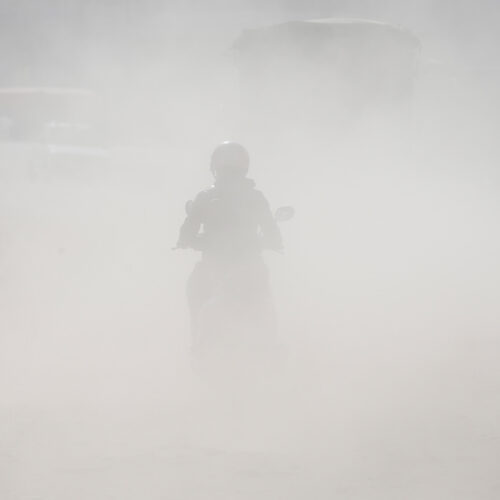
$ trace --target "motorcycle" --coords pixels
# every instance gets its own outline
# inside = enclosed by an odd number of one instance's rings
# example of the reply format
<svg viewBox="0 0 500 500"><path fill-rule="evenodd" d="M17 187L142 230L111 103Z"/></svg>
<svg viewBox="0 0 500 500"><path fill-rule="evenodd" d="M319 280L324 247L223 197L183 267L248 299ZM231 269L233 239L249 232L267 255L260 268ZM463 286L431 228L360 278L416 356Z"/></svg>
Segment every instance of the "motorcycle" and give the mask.
<svg viewBox="0 0 500 500"><path fill-rule="evenodd" d="M210 282L210 295L197 310L193 318L193 364L196 371L206 374L227 376L229 372L233 378L248 375L254 377L258 373L264 374L275 365L282 352L277 333L277 323L268 270L260 252L256 252L239 259L219 261L206 261L199 263ZM275 220L280 223L290 220L294 215L294 208L287 206L278 208L275 213ZM189 201L186 205L186 211L191 210Z"/></svg>

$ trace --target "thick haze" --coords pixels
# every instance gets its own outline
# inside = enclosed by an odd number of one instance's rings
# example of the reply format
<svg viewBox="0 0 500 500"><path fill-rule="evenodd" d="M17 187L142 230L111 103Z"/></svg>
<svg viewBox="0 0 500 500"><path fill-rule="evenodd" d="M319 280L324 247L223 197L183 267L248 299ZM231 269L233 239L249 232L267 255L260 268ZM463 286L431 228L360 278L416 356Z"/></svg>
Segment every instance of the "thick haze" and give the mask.
<svg viewBox="0 0 500 500"><path fill-rule="evenodd" d="M500 281L498 220L500 216L498 6L493 0L404 2L395 0L333 1L55 1L0 0L0 87L76 87L96 93L92 104L72 108L68 121L89 121L96 149L65 152L35 139L0 142L0 499L11 500L151 500L356 499L497 500L500 426L499 317ZM186 201L211 183L208 165L212 148L225 138L241 141L251 150L251 175L273 206L294 205L297 216L282 226L286 254L267 254L287 362L274 377L245 385L213 386L194 376L190 364L185 282L198 257L194 252L173 252ZM305 40L292 33L276 59L266 47L256 59L244 56L237 42L244 30L321 17L362 18L403 26L421 40L418 51L388 51L355 41L325 54L341 62L332 68L316 51L289 50ZM18 111L24 120L58 121L56 116L25 103ZM0 91L0 118L7 115ZM350 65L353 52L359 55L358 65Z"/></svg>

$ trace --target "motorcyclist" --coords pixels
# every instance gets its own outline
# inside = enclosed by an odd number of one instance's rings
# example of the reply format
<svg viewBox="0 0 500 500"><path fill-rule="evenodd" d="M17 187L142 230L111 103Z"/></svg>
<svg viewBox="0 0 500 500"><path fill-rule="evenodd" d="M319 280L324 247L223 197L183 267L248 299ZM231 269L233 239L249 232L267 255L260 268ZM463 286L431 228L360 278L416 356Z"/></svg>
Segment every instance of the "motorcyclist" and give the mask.
<svg viewBox="0 0 500 500"><path fill-rule="evenodd" d="M212 154L210 166L214 179L213 187L199 193L187 208L187 216L181 227L177 247L182 248L191 248L202 252L202 259L195 267L188 281L187 293L192 323L193 334L196 338L196 320L200 309L213 293L217 274L225 273L229 268L234 276L243 269L242 277L247 287L250 281L254 291L258 289L262 293L268 293L268 282L267 269L260 256L263 249L282 250L281 235L266 198L255 186L255 182L247 177L249 166L249 154L243 146L237 143L228 141L219 145ZM233 288L241 288L239 284Z"/></svg>

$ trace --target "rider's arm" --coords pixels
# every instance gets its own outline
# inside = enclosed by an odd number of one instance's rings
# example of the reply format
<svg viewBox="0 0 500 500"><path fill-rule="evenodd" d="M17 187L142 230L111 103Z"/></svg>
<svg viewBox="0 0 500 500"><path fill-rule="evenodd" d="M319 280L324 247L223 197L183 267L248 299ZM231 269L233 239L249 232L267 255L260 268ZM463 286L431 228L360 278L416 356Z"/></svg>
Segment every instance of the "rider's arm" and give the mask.
<svg viewBox="0 0 500 500"><path fill-rule="evenodd" d="M195 243L202 224L202 218L204 202L204 198L203 193L200 193L191 204L189 212L187 215L185 220L180 229L177 245L178 248L191 248Z"/></svg>
<svg viewBox="0 0 500 500"><path fill-rule="evenodd" d="M268 202L262 193L259 192L259 216L259 222L263 237L262 243L264 248L275 250L283 250L283 244L280 230L272 213Z"/></svg>

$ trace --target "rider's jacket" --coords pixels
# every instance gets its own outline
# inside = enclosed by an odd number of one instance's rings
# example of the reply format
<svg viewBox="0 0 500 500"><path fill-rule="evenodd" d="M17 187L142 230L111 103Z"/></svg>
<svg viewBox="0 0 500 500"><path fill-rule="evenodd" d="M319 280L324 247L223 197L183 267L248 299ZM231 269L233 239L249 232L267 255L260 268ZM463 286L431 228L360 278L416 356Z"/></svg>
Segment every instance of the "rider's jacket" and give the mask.
<svg viewBox="0 0 500 500"><path fill-rule="evenodd" d="M204 256L225 257L235 257L258 253L264 248L279 250L283 247L280 232L270 209L269 204L262 192L256 189L254 181L244 178L236 181L226 182L217 182L209 189L199 193L191 205L185 221L181 227L177 246L181 248L192 248L202 251Z"/></svg>

